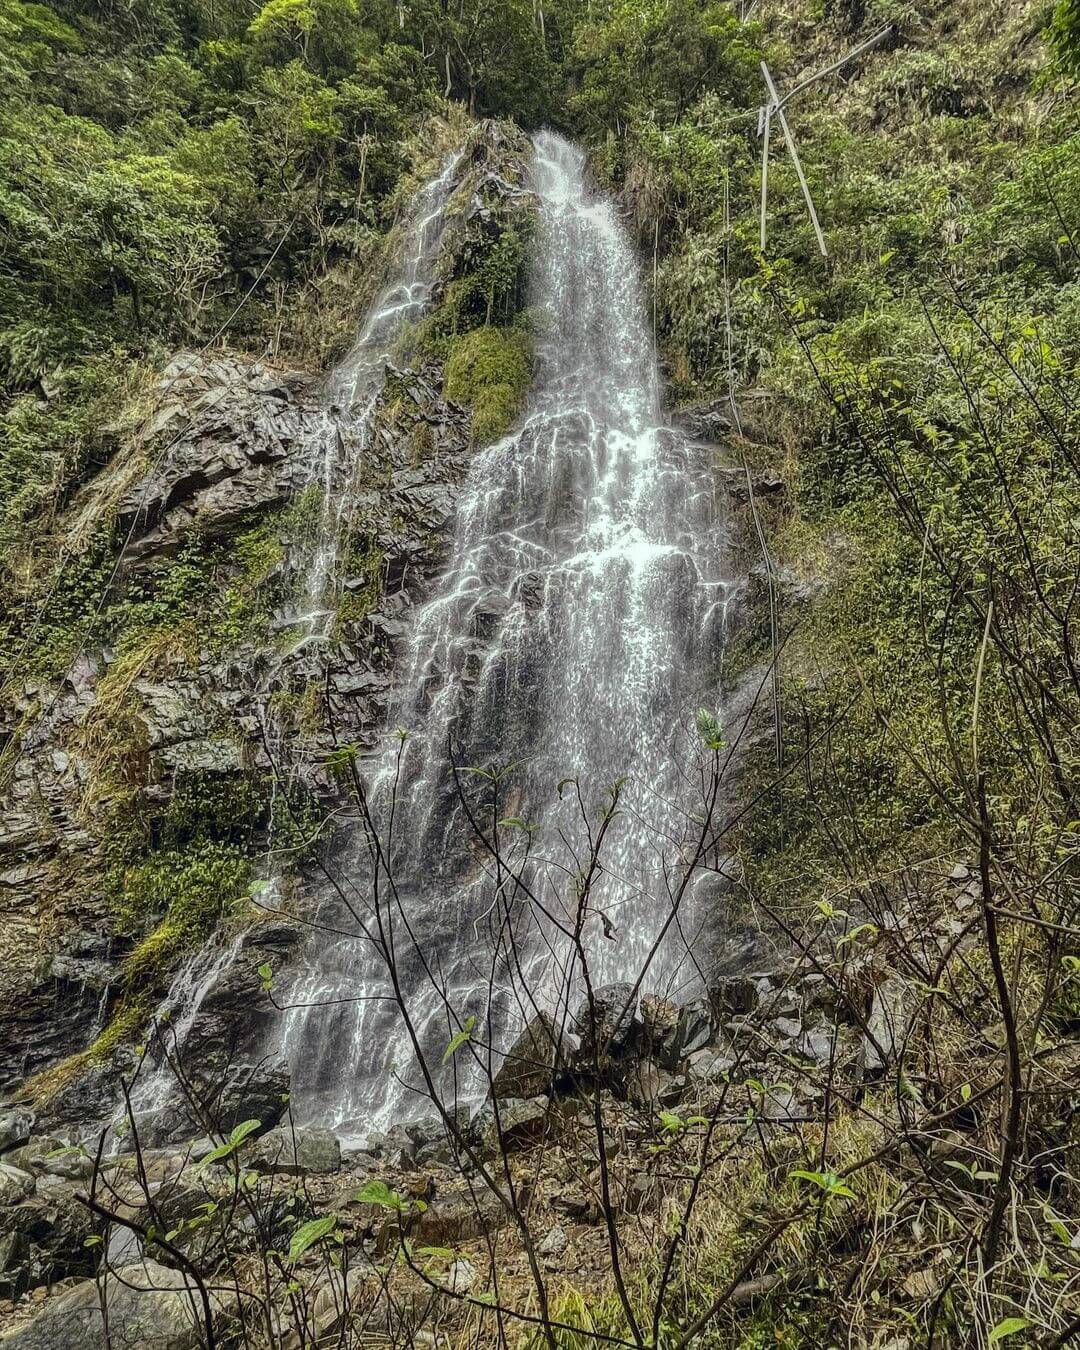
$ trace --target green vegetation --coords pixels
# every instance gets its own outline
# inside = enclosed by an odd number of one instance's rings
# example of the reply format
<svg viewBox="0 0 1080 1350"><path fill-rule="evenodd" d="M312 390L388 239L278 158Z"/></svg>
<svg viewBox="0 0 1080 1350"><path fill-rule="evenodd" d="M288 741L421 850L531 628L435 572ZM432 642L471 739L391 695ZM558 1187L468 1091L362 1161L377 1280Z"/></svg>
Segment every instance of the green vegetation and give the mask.
<svg viewBox="0 0 1080 1350"><path fill-rule="evenodd" d="M940 903L940 876L982 854L1001 905L1001 946L981 945L991 909L974 870L965 924L979 942L928 957L910 981L928 1011L905 1064L818 1125L746 1146L738 1121L730 1157L708 1177L667 1301L684 1326L735 1276L773 1223L787 1224L749 1276L814 1272L814 1293L752 1291L743 1312L724 1310L701 1345L972 1344L1023 1331L1017 1308L1059 1326L1058 1294L1075 1282L1076 1181L1062 1158L1076 1142L1076 1114L1056 1096L1057 1040L1075 1039L1079 1001L1076 885L1080 702L1075 641L1079 505L1075 390L1080 351L1080 139L1073 114L1080 63L1080 3L806 0L758 5L751 23L719 0L461 0L454 7L420 0L271 0L262 7L188 0L0 2L0 587L5 675L53 681L84 642L111 649L76 737L80 820L100 843L95 876L128 943L123 995L105 1032L53 1074L53 1088L136 1036L170 972L251 894L253 839L306 860L326 825L315 802L277 792L272 823L265 780L237 771L178 775L163 806L152 787L145 685L271 643L290 564L326 505L317 493L238 522L226 541L191 537L177 556L114 576L119 488L147 462L136 436L153 372L173 349L225 342L268 359L323 368L352 336L412 189L479 115L559 125L585 142L598 180L620 197L651 268L658 343L673 399L688 405L737 398L743 428L726 449L787 485L758 504L781 599L778 648L766 622L765 583L754 579L745 627L722 658L728 690L780 666L780 726L739 760L746 811L726 845L740 854L744 910L832 942L830 921ZM400 354L442 362L443 394L470 409L474 444L496 441L522 412L533 367L526 284L531 241L530 210L493 222L483 184L507 165L476 163L446 226L454 243L433 312L404 337ZM765 250L759 239L761 58L786 90L889 19L896 33L853 65L806 90L787 108L829 251L820 256L794 168L774 134ZM360 642L389 565L375 507L349 520L337 636ZM965 1173L964 1194L925 1187L948 1140L910 1125L976 1094L966 1130L986 1167ZM580 1327L557 1343L590 1344L587 1332L634 1339L621 1298L566 1278L554 1313ZM1011 1061L995 956L1025 1045L1024 1142L1008 1175L1001 1143ZM324 687L313 681L274 693L269 708L290 736L319 731ZM899 945L869 921L849 954L872 1007L874 960L894 970ZM46 691L11 713L0 778L8 781ZM991 1190L1001 1184L1014 1230L983 1271ZM643 1301L656 1275L657 1232L641 1227L630 1286ZM407 449L418 463L432 452L433 430L422 418L409 425ZM374 502L392 470L377 444L364 467ZM707 712L698 731L714 756L734 738ZM744 519L741 564L761 568L756 534ZM346 745L325 762L342 781L359 751ZM842 1169L882 1148L882 1158L841 1183ZM980 1222L975 1238L956 1218L958 1198ZM397 427L391 379L380 431ZM930 1248L938 1284L916 1280ZM676 1185L701 1173L688 1150Z"/></svg>
<svg viewBox="0 0 1080 1350"><path fill-rule="evenodd" d="M483 446L507 432L523 406L531 376L531 347L528 337L519 330L485 326L473 330L451 343L445 370L444 391L447 397L462 403L472 411L472 429L474 442Z"/></svg>
<svg viewBox="0 0 1080 1350"><path fill-rule="evenodd" d="M123 872L121 925L131 919L158 918L152 930L140 940L124 961L124 976L129 987L140 992L161 987L162 977L174 969L178 958L207 940L219 922L247 896L252 875L250 860L239 846L204 840L185 849L164 849Z"/></svg>

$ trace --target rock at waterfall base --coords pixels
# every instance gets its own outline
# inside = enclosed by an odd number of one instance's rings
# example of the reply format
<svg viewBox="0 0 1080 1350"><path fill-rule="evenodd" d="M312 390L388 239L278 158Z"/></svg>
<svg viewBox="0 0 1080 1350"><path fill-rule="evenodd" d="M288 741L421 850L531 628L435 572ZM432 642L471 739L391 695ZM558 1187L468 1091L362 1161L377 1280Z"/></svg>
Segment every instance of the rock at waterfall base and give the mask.
<svg viewBox="0 0 1080 1350"><path fill-rule="evenodd" d="M520 1099L534 1097L546 1091L557 1073L565 1064L564 1038L549 1014L541 1012L532 1018L508 1052L491 1085L490 1096L497 1099Z"/></svg>
<svg viewBox="0 0 1080 1350"><path fill-rule="evenodd" d="M112 1273L104 1284L109 1342L113 1350L194 1350L206 1343L201 1298L190 1277L151 1261L140 1261ZM106 1343L101 1294L97 1280L87 1280L47 1301L35 1319L0 1341L4 1350L101 1350ZM220 1315L224 1307L219 1295L210 1294L212 1315Z"/></svg>
<svg viewBox="0 0 1080 1350"><path fill-rule="evenodd" d="M341 1151L338 1139L331 1131L320 1129L294 1129L287 1126L279 1126L256 1139L245 1162L253 1171L271 1174L295 1175L312 1174L333 1174L341 1169Z"/></svg>

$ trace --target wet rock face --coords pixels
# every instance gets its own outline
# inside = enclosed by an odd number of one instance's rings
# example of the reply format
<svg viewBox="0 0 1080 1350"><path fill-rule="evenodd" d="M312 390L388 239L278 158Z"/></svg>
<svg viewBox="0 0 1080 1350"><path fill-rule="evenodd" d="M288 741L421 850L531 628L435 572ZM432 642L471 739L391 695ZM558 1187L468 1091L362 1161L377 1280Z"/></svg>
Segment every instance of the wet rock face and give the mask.
<svg viewBox="0 0 1080 1350"><path fill-rule="evenodd" d="M208 537L223 536L254 510L264 510L283 501L296 484L295 449L313 434L321 411L311 377L295 371L273 371L261 364L230 357L207 359L195 353L179 352L163 371L155 412L142 432L150 446L151 468L122 495L118 509L118 528L134 535L124 554L128 565L156 556L173 556L188 535L195 530Z"/></svg>
<svg viewBox="0 0 1080 1350"><path fill-rule="evenodd" d="M182 1054L181 1071L185 1084L183 1092L173 1093L168 1102L136 1117L140 1140L147 1146L161 1146L176 1143L207 1131L226 1138L238 1125L251 1120L259 1122L257 1135L271 1131L283 1118L287 1109L290 1083L287 1066L280 1063L247 1063L231 1058L227 1047L214 1047L204 1044L197 1052L192 1048Z"/></svg>

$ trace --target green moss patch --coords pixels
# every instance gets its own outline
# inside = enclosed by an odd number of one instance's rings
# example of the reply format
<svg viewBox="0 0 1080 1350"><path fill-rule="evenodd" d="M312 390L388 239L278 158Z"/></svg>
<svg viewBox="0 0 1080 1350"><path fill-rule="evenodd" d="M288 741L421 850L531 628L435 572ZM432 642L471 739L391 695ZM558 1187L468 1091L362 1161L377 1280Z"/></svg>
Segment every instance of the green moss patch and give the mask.
<svg viewBox="0 0 1080 1350"><path fill-rule="evenodd" d="M191 848L160 851L124 873L121 917L134 921L156 915L162 916L152 931L137 944L124 963L125 981L129 987L161 984L181 956L208 938L221 918L250 892L251 861L239 846L205 840Z"/></svg>
<svg viewBox="0 0 1080 1350"><path fill-rule="evenodd" d="M523 408L532 373L532 345L527 335L519 330L487 326L472 331L453 342L446 362L443 391L445 396L468 407L472 414L472 437L474 445L485 446L507 432Z"/></svg>

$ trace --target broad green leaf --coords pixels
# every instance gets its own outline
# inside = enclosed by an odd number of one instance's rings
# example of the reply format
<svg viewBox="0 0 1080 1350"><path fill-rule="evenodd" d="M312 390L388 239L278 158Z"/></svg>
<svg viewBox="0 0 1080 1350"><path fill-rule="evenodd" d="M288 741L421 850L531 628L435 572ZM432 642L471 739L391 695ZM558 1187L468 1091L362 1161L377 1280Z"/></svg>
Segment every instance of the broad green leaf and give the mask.
<svg viewBox="0 0 1080 1350"><path fill-rule="evenodd" d="M256 1119L249 1119L237 1125L230 1133L229 1142L234 1148L261 1126L261 1121Z"/></svg>
<svg viewBox="0 0 1080 1350"><path fill-rule="evenodd" d="M234 1151L234 1144L226 1143L213 1149L194 1166L193 1172L200 1172L215 1163L231 1155Z"/></svg>
<svg viewBox="0 0 1080 1350"><path fill-rule="evenodd" d="M442 1063L445 1064L470 1038L476 1023L476 1017L470 1015L463 1024L463 1028L452 1037L447 1046L442 1058Z"/></svg>
<svg viewBox="0 0 1080 1350"><path fill-rule="evenodd" d="M820 1188L828 1194L845 1198L856 1199L855 1193L835 1174L814 1172L797 1169L788 1173L790 1178L808 1181Z"/></svg>
<svg viewBox="0 0 1080 1350"><path fill-rule="evenodd" d="M988 1336L988 1345L993 1345L1027 1328L1030 1324L1028 1319L1017 1316L1006 1318L995 1325Z"/></svg>
<svg viewBox="0 0 1080 1350"><path fill-rule="evenodd" d="M310 1220L295 1229L290 1240L289 1259L295 1261L316 1243L330 1235L336 1227L337 1221L336 1215L329 1215L322 1218Z"/></svg>
<svg viewBox="0 0 1080 1350"><path fill-rule="evenodd" d="M403 1208L403 1201L399 1195L388 1187L385 1182L373 1179L365 1184L355 1195L355 1200L360 1203L374 1204L389 1209L399 1210Z"/></svg>

